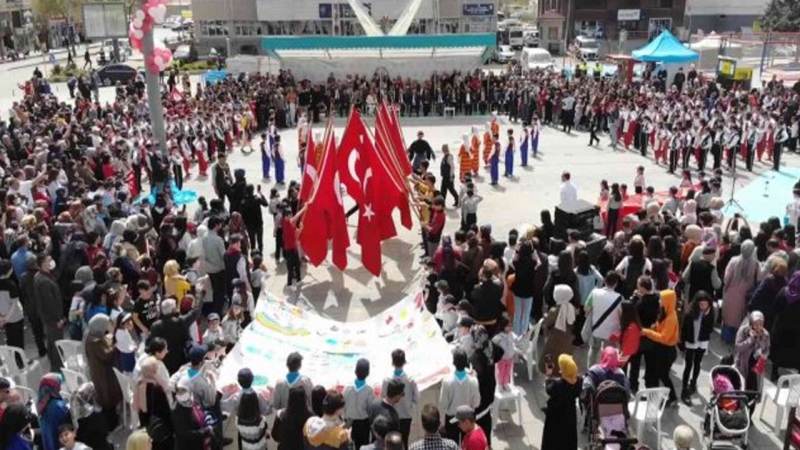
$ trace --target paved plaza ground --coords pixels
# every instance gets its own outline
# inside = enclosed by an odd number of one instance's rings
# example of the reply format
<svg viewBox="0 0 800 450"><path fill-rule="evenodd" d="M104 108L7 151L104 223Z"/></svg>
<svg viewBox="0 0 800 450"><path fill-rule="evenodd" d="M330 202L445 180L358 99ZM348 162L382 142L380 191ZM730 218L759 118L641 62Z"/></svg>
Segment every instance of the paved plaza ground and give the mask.
<svg viewBox="0 0 800 450"><path fill-rule="evenodd" d="M519 167L518 155L513 179L502 178L498 187L489 187L487 174L478 183L477 192L485 198L478 210L478 223L491 223L495 237L503 240L510 229L529 223L538 224L540 210L553 208L559 201L560 174L564 169L571 172L581 198L592 202L598 197L600 180L632 184L636 165L646 166L646 182L661 191L681 181L633 151L614 151L607 145L608 139L604 134L599 147L587 147L588 135L579 131L568 135L551 128L545 128L540 139L540 156L526 169ZM343 273L325 263L316 268L307 267L299 293L284 290L286 275L284 265L276 267L272 259L267 257L268 273L265 289L276 295L288 295L334 319L348 321L365 319L387 308L406 295L420 290L420 245L419 228L416 224L410 232L398 226L399 236L383 244L384 260L382 276L376 279L361 267L359 251L354 239L349 252L349 267ZM544 377L538 374L529 382L518 365L517 382L526 392L522 410L522 423L517 423L517 416L504 415L494 433L493 450L539 448L544 418L541 408L545 405ZM439 150L446 143L455 153L462 135L474 125L482 126L489 118L475 116L450 119L434 118L401 118L406 143L410 144L419 129L424 131L426 138L437 152L437 159L432 165L432 172L438 176ZM709 395L708 370L731 350L714 339L710 355L706 356L695 402L691 408L684 405L666 410L664 417L662 448L672 448L671 433L677 424L688 423L700 436L704 406L699 399ZM782 439L765 423L757 420L751 431L751 449L776 449L782 446ZM232 168L245 168L249 182L260 183L262 178L259 151L246 155L237 150L229 159ZM300 172L297 163L297 131L283 130L281 139L287 161L287 180L299 179ZM208 197L213 196L210 181L190 178L185 187ZM448 199L446 232L453 232L459 225L459 211L449 208L453 199ZM743 187L759 173L768 169L767 164L756 164L756 174L740 173L737 189ZM265 240L268 249L273 250L272 224L265 209ZM439 389L433 388L423 393L423 402L436 402ZM576 359L583 370L587 367L586 348L577 351ZM683 365L680 357L671 374L677 386ZM7 81L1 87L3 96L0 106L10 104ZM785 165L796 167L800 159L795 155L785 155ZM104 102L113 100L113 91L104 87L101 96ZM776 410L769 405L765 417L771 425ZM731 179L726 175L724 183L725 196L731 190ZM336 120L336 136L341 136L344 120ZM354 215L349 222L353 238L357 221ZM66 89L58 85L56 92L66 100ZM266 194L274 185L262 182L262 191ZM501 136L505 136L506 121L502 118ZM655 432L649 432L647 441L654 443ZM323 131L323 124L316 124L315 130ZM778 207L774 214L782 216L782 208ZM122 442L123 436L118 432L115 440ZM522 126L514 125L517 136ZM345 208L353 203L345 198Z"/></svg>

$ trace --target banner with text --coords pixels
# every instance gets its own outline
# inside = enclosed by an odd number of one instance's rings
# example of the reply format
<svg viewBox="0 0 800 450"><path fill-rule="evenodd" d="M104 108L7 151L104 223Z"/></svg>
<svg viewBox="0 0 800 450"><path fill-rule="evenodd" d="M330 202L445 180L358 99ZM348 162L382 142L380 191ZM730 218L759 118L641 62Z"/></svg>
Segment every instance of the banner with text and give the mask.
<svg viewBox="0 0 800 450"><path fill-rule="evenodd" d="M242 333L239 341L226 357L220 370L219 387L236 382L238 371L244 367L250 368L254 375L254 387L274 386L276 381L286 376L286 358L292 352L299 352L303 357L302 373L308 376L315 383L331 388L348 385L355 380L354 369L358 358L367 358L371 364L370 382L378 387L384 377L391 376L392 370L390 353L395 349L404 349L407 358L406 373L417 381L420 391L433 385L451 372L451 351L434 317L425 309L422 293L406 298L371 319L357 322L340 322L322 317L317 312L300 308L269 294L263 295L257 305L254 319Z"/></svg>

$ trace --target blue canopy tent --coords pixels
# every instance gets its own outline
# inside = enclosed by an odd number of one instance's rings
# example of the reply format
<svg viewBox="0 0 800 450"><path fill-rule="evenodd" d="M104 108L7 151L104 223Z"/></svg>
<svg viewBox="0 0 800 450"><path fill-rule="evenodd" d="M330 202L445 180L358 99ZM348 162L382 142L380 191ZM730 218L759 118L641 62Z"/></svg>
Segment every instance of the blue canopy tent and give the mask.
<svg viewBox="0 0 800 450"><path fill-rule="evenodd" d="M667 64L674 63L684 63L698 60L700 54L686 47L668 31L664 30L662 33L645 46L632 52L632 56L637 60L645 62L659 62Z"/></svg>

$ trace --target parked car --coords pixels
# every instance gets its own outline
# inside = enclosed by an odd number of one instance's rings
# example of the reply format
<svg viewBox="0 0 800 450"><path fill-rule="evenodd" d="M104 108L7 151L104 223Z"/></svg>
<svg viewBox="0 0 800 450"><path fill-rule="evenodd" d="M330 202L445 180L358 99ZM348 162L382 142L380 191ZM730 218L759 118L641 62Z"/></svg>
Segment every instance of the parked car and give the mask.
<svg viewBox="0 0 800 450"><path fill-rule="evenodd" d="M192 45L188 44L182 44L177 47L173 53L173 60L183 63L189 63L197 61L198 57L196 49Z"/></svg>
<svg viewBox="0 0 800 450"><path fill-rule="evenodd" d="M599 57L599 43L594 37L578 36L575 40L575 46L579 57L586 61L597 61Z"/></svg>
<svg viewBox="0 0 800 450"><path fill-rule="evenodd" d="M125 84L134 79L137 74L137 70L132 67L125 64L110 64L103 67L96 72L103 86L110 86L114 85L118 82L122 84Z"/></svg>
<svg viewBox="0 0 800 450"><path fill-rule="evenodd" d="M194 24L192 19L184 19L182 22L174 27L173 28L174 31L188 31L192 29Z"/></svg>
<svg viewBox="0 0 800 450"><path fill-rule="evenodd" d="M495 56L495 60L499 63L505 64L513 60L515 56L515 52L510 45L501 45L496 49Z"/></svg>
<svg viewBox="0 0 800 450"><path fill-rule="evenodd" d="M548 69L552 69L554 66L554 62L552 56L547 50L540 48L526 48L522 50L520 60L521 66L523 70Z"/></svg>
<svg viewBox="0 0 800 450"><path fill-rule="evenodd" d="M162 26L165 28L172 29L182 24L183 20L183 18L179 15L173 15L166 18Z"/></svg>

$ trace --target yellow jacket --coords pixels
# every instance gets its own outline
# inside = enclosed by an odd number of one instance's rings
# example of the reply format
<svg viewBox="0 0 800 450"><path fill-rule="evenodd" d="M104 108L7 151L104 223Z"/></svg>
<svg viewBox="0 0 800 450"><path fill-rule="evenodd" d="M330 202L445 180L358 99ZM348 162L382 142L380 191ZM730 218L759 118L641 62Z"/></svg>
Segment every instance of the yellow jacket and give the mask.
<svg viewBox="0 0 800 450"><path fill-rule="evenodd" d="M679 341L679 327L677 311L677 296L674 290L664 290L660 292L661 306L665 312L663 320L658 321L653 328L643 329L642 334L653 341L666 346L675 346Z"/></svg>

